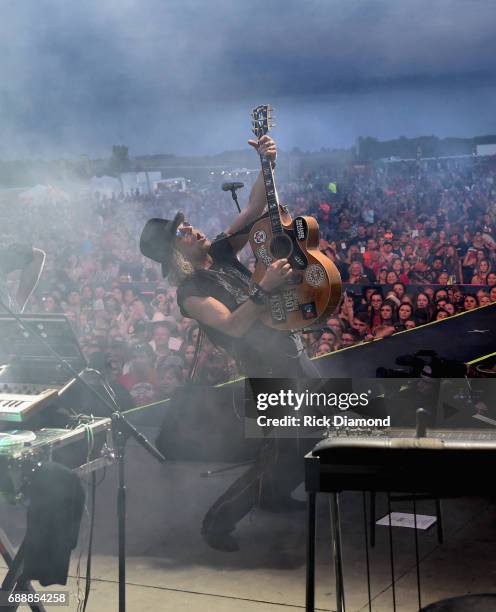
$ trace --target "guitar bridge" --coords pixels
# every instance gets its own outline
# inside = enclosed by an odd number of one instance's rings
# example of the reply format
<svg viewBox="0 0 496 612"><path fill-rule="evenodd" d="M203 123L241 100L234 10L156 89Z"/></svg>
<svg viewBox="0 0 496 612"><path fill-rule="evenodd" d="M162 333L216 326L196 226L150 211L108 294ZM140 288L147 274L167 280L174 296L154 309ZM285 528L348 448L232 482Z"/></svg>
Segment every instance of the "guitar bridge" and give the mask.
<svg viewBox="0 0 496 612"><path fill-rule="evenodd" d="M269 302L273 323L284 323L287 319L287 313L300 311L301 308L296 290L288 288L279 293L270 295Z"/></svg>
<svg viewBox="0 0 496 612"><path fill-rule="evenodd" d="M272 294L269 298L269 302L272 319L274 323L282 323L286 321L286 313L282 301L281 295L277 294Z"/></svg>
<svg viewBox="0 0 496 612"><path fill-rule="evenodd" d="M293 271L291 275L287 280L286 282L287 284L292 286L299 285L303 282L303 275L304 274Z"/></svg>
<svg viewBox="0 0 496 612"><path fill-rule="evenodd" d="M300 305L297 292L293 289L289 288L282 291L282 298L284 303L284 307L286 312L294 312L300 310Z"/></svg>

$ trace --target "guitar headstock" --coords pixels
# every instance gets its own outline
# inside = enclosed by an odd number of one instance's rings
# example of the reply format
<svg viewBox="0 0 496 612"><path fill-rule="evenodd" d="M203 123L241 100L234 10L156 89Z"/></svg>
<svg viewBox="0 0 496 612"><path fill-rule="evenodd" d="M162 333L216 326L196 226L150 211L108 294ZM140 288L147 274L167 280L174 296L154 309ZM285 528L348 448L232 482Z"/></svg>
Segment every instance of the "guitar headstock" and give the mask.
<svg viewBox="0 0 496 612"><path fill-rule="evenodd" d="M270 105L260 105L252 110L252 128L253 132L258 140L264 135L268 133L273 126L275 125L272 121L273 117L272 113L273 109Z"/></svg>

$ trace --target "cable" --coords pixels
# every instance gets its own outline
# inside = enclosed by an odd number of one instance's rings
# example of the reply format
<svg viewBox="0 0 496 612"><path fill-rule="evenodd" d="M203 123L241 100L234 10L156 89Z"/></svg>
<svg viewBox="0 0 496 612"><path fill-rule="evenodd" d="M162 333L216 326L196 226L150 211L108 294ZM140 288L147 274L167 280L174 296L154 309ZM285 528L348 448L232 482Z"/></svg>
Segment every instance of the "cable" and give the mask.
<svg viewBox="0 0 496 612"><path fill-rule="evenodd" d="M76 568L76 575L77 607L77 612L81 612L84 599L81 592L81 563L83 555L83 546L82 542L86 540L86 532L84 539L81 532L78 541L78 550L79 548L78 560ZM90 516L87 501L84 506L84 511L89 523ZM86 501L89 496L89 482L85 479L86 491ZM86 530L86 523L85 521L85 532Z"/></svg>
<svg viewBox="0 0 496 612"><path fill-rule="evenodd" d="M389 518L389 550L390 554L391 576L391 580L393 607L393 612L396 612L396 602L395 581L394 560L393 537L392 523L391 500L391 495L389 491L387 493L387 499Z"/></svg>
<svg viewBox="0 0 496 612"><path fill-rule="evenodd" d="M81 599L80 588L80 578L81 580L80 570L82 554L82 548L78 559L77 572L78 612L85 611L89 595L91 583L91 554L95 513L96 481L96 472L92 471L90 483L86 482L90 493L91 513L89 513L86 505L86 512L89 517L89 522L90 526L89 531L88 550L84 597ZM89 423L82 422L78 425L85 428L87 441L87 449L86 464L91 461L94 448L94 435ZM101 483L105 477L105 473L100 481ZM91 419L94 417L91 415Z"/></svg>
<svg viewBox="0 0 496 612"><path fill-rule="evenodd" d="M77 612L80 612L82 603L80 583L81 579L81 573L80 573L82 553L83 553L81 545L79 548L78 562L76 568L76 590L77 608ZM85 509L87 513L87 509L85 505ZM81 535L80 538L81 540Z"/></svg>
<svg viewBox="0 0 496 612"><path fill-rule="evenodd" d="M89 463L91 459L94 448L94 434L90 422L79 424L84 428L86 432L87 441L87 445L88 451L87 449L86 463ZM91 415L91 419L93 420L93 415Z"/></svg>
<svg viewBox="0 0 496 612"><path fill-rule="evenodd" d="M76 570L77 598L78 603L77 608L77 612L82 612L83 608L87 599L86 590L86 578L85 581L85 593L84 598L81 594L81 588L80 584L81 580L81 561L83 553L83 549L81 545ZM85 510L90 526L88 537L92 539L93 531L94 513L93 509L91 514L88 510L88 505L85 503ZM106 477L107 469L108 468L104 467L102 476L98 482L96 482L96 487L100 486ZM92 506L95 507L96 497L96 490L92 496L91 494ZM90 487L94 483L86 481L88 493L90 492ZM88 542L89 551L91 551L90 539ZM94 471L91 476L96 476L96 471ZM80 537L80 541L84 538Z"/></svg>
<svg viewBox="0 0 496 612"><path fill-rule="evenodd" d="M199 358L205 336L205 333L202 327L198 327L199 331L196 343L195 351L194 356L189 369L187 377L187 380L191 382L194 380L199 362Z"/></svg>
<svg viewBox="0 0 496 612"><path fill-rule="evenodd" d="M418 601L419 611L422 607L421 600L421 590L420 571L419 548L418 534L417 517L416 494L415 492L412 493L413 505L414 521L415 543L416 572L417 583L417 587Z"/></svg>
<svg viewBox="0 0 496 612"><path fill-rule="evenodd" d="M94 470L91 475L91 505L90 526L88 548L87 557L84 601L82 607L82 612L85 612L89 598L91 586L91 577L92 555L92 549L95 517L96 495L96 474Z"/></svg>

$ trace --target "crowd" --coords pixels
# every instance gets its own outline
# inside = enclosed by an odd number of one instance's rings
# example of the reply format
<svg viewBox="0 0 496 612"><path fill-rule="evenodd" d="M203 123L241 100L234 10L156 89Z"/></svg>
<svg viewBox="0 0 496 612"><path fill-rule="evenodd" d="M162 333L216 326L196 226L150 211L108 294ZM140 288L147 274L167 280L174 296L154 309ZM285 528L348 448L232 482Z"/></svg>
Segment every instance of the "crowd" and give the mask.
<svg viewBox="0 0 496 612"><path fill-rule="evenodd" d="M328 330L319 338L312 338L312 353L318 355L377 337L381 337L479 307L496 301L496 173L493 165L476 163L472 160L444 160L434 165L407 163L350 173L344 178L341 197L319 199L315 190L297 196L301 206L318 218L324 238L320 248L335 262L348 289L338 313L327 321Z"/></svg>
<svg viewBox="0 0 496 612"><path fill-rule="evenodd" d="M337 193L329 192L327 176L314 174L279 185L280 198L294 214L311 214L319 220L322 238L320 247L338 266L346 289L339 310L324 322L325 331L303 336L312 357L496 302L496 172L491 166L450 160L429 168L413 164L374 168L349 169L338 183ZM0 241L4 244L29 241L47 252L47 264L39 287L28 305L27 312L63 313L70 319L87 359L127 390L132 401L139 406L168 396L187 380L194 360L198 326L180 315L175 300L175 289L161 278L159 267L141 256L137 243L145 220L154 216L170 218L179 209L184 210L188 220L201 226L212 237L227 227L235 212L227 194L214 187L190 188L185 192L162 191L152 195L130 193L107 197L91 193L57 204L3 204ZM222 351L206 341L200 353L194 381L213 385L237 376L236 364ZM246 251L242 255L248 268L255 264L252 255Z"/></svg>

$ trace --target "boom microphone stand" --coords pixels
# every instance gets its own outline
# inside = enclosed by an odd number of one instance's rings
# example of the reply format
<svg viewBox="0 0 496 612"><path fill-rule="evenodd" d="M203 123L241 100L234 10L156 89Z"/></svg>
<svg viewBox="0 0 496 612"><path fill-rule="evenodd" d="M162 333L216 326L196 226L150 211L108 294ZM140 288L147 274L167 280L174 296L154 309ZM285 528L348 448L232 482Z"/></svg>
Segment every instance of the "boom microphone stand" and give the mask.
<svg viewBox="0 0 496 612"><path fill-rule="evenodd" d="M236 190L240 189L244 187L244 183L240 182L225 182L221 184L222 191L230 191L233 201L234 201L238 211L238 213L241 213L241 208L240 208L236 192Z"/></svg>
<svg viewBox="0 0 496 612"><path fill-rule="evenodd" d="M62 366L66 368L77 381L104 405L112 421L112 427L115 439L118 470L117 514L118 518L118 564L119 586L119 601L118 608L119 612L125 612L126 608L126 497L125 470L125 447L127 438L132 436L146 451L161 463L166 461L165 457L124 417L114 396L104 384L109 400L82 378L85 371L97 372L104 381L105 377L100 372L87 368L78 373L68 361L62 357L58 353L45 339L34 326L27 327L20 316L15 313L0 300L0 308L13 317L25 332L34 335L56 360Z"/></svg>

